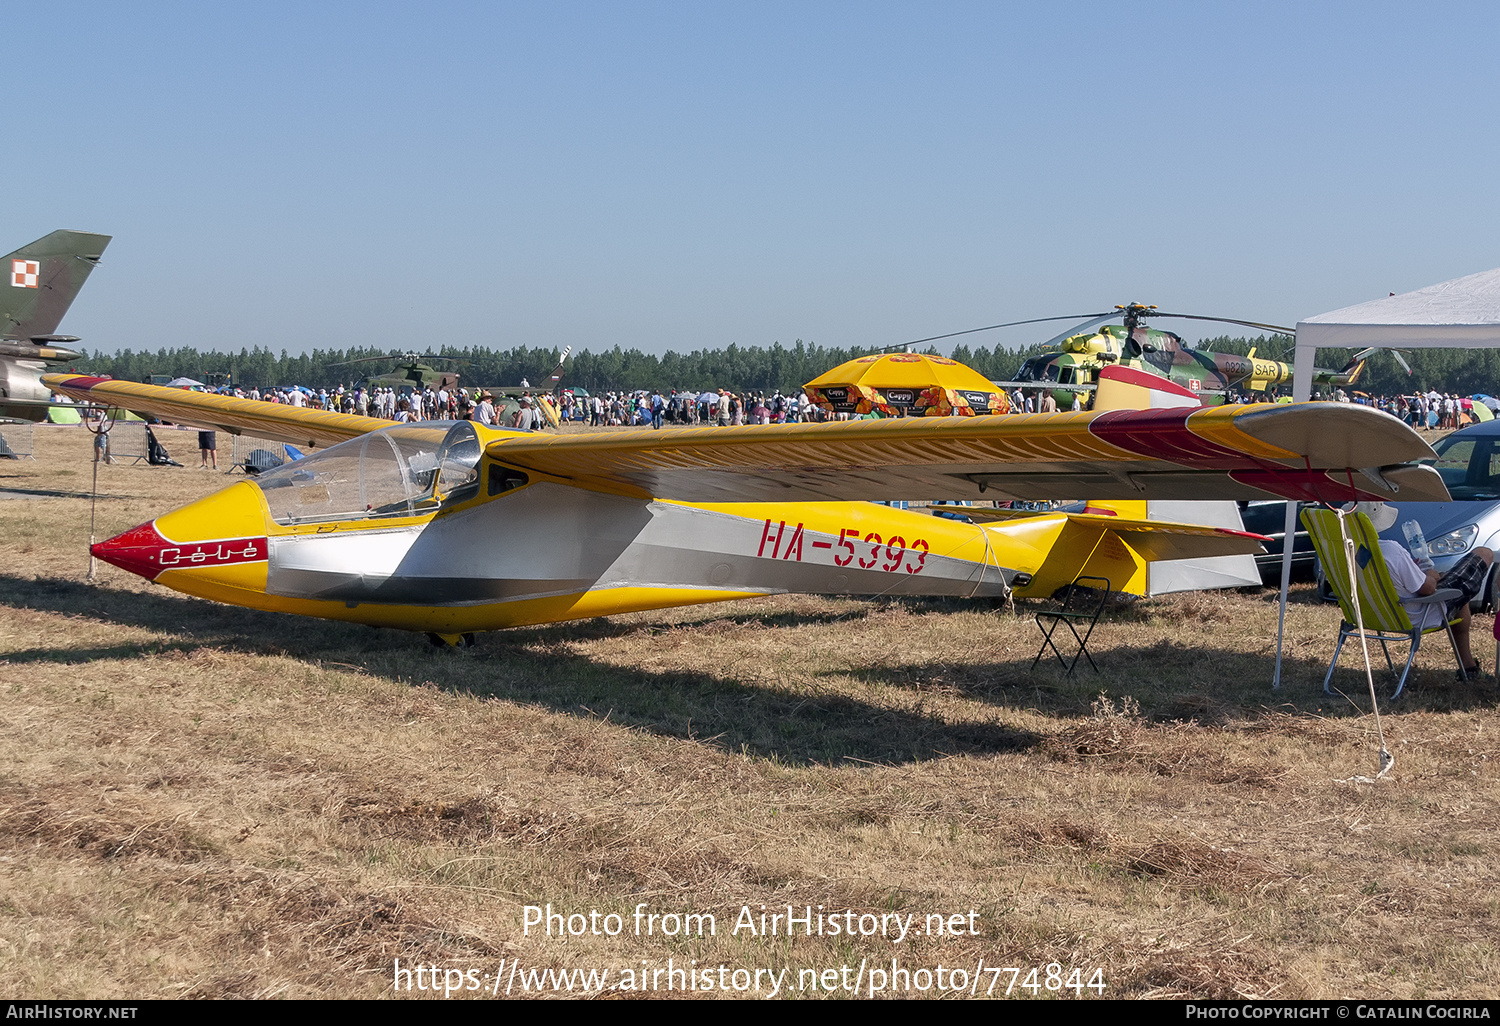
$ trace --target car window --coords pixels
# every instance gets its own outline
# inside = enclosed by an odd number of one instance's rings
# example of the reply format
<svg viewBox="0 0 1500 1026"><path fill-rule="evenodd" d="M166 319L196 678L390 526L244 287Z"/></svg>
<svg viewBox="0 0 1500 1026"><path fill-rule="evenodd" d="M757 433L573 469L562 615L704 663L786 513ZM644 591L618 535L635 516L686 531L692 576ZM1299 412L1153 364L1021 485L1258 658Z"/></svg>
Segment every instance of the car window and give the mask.
<svg viewBox="0 0 1500 1026"><path fill-rule="evenodd" d="M1469 478L1469 465L1475 449L1475 440L1456 440L1444 446L1438 455L1434 465L1451 492L1453 488L1464 485Z"/></svg>
<svg viewBox="0 0 1500 1026"><path fill-rule="evenodd" d="M1500 498L1500 453L1491 437L1467 438L1451 436L1439 444L1437 459L1433 463L1454 499L1467 500Z"/></svg>
<svg viewBox="0 0 1500 1026"><path fill-rule="evenodd" d="M1493 438L1481 439L1476 445L1474 456L1471 462L1471 473L1465 498L1474 499L1487 499L1500 498L1500 452Z"/></svg>

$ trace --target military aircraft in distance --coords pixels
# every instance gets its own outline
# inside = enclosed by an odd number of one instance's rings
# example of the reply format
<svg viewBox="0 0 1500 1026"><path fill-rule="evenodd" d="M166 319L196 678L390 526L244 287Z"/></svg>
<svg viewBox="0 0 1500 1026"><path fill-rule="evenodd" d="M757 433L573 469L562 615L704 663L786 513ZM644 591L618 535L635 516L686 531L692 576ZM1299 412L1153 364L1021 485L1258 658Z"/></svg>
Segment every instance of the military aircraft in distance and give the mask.
<svg viewBox="0 0 1500 1026"><path fill-rule="evenodd" d="M1432 449L1406 425L1372 408L1340 403L1155 409L983 417L912 417L852 422L544 435L494 429L468 421L386 426L369 418L83 376L48 375L47 385L76 399L157 414L174 422L329 448L212 495L94 546L93 555L177 591L240 606L424 632L436 643L467 644L472 632L779 593L984 596L1048 594L1086 574L1119 580L1133 572L1143 550L1155 559L1255 551L1258 535L1098 513L1026 518L987 526L942 519L858 500L1096 497L1102 501L1267 498L1444 500L1448 493L1435 469L1412 462L1433 457Z"/></svg>
<svg viewBox="0 0 1500 1026"><path fill-rule="evenodd" d="M429 387L436 388L455 388L460 378L457 372L438 370L425 361L444 362L461 365L467 361L428 354L419 355L412 352L363 358L331 364L327 366L348 366L364 363L397 361L398 367L390 373L367 376L366 381L371 387L408 388L419 390Z"/></svg>
<svg viewBox="0 0 1500 1026"><path fill-rule="evenodd" d="M65 346L79 339L53 333L112 238L108 236L60 229L0 259L7 281L0 289L0 418L33 421L45 419L51 396L39 379L49 365L78 360L84 355Z"/></svg>
<svg viewBox="0 0 1500 1026"><path fill-rule="evenodd" d="M563 349L558 364L537 386L532 386L523 379L523 384L516 386L499 386L485 387L477 390L492 395L497 424L506 425L520 408L520 399L529 396L554 428L560 426L560 414L556 394L565 371L565 366L572 347L568 346Z"/></svg>

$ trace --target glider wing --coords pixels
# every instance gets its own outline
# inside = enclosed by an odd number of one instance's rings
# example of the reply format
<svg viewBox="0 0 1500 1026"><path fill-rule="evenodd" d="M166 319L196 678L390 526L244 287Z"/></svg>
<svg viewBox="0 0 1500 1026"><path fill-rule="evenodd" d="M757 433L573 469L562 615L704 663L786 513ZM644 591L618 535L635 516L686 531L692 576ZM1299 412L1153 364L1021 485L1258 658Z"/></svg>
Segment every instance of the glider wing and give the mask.
<svg viewBox="0 0 1500 1026"><path fill-rule="evenodd" d="M57 374L43 376L43 384L78 401L123 408L137 413L152 414L170 422L269 439L306 447L330 446L391 425L391 421L310 409L114 379L77 375Z"/></svg>
<svg viewBox="0 0 1500 1026"><path fill-rule="evenodd" d="M591 488L687 502L970 499L1248 499L1448 501L1449 496L1436 470L1413 461L1435 458L1432 449L1411 429L1387 414L1355 404L1301 404L892 420L657 431L644 429L565 435L507 434L487 446L491 459ZM116 406L177 422L309 446L328 446L390 425L388 421L80 375L47 375L43 384L80 401Z"/></svg>
<svg viewBox="0 0 1500 1026"><path fill-rule="evenodd" d="M489 455L504 464L568 479L581 486L632 492L681 501L755 501L976 499L1252 499L1445 501L1447 492L1435 470L1411 462L1434 457L1432 450L1417 434L1389 415L1354 404L1304 404L951 418L913 418L855 422L655 431L649 429L559 436L519 435L490 443Z"/></svg>

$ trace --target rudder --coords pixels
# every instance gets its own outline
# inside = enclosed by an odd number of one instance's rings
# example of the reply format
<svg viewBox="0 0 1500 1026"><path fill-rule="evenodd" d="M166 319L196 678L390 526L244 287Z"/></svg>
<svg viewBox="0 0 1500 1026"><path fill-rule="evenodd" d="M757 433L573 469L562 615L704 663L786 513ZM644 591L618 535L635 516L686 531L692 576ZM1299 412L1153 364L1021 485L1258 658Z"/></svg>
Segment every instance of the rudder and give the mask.
<svg viewBox="0 0 1500 1026"><path fill-rule="evenodd" d="M0 336L24 339L52 335L110 241L111 236L67 230L58 230L7 255L0 264L6 279L0 287Z"/></svg>

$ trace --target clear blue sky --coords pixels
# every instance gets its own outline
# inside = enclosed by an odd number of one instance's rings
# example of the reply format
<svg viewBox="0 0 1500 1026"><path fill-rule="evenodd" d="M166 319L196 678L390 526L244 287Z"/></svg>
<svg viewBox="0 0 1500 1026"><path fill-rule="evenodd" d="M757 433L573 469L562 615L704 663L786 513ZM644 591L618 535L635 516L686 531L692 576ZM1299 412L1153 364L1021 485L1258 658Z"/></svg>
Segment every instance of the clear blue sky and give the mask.
<svg viewBox="0 0 1500 1026"><path fill-rule="evenodd" d="M702 3L499 3L13 4L8 7L6 250L63 226L116 236L63 327L90 349L391 346L626 346L653 352L795 341L880 345L1004 320L1087 312L1138 299L1167 309L1284 322L1499 265L1498 5L1329 4ZM972 336L974 344L1039 342L1046 328Z"/></svg>

